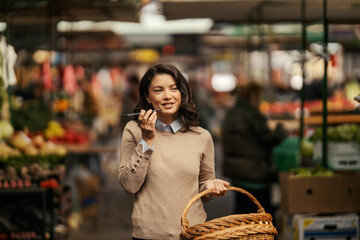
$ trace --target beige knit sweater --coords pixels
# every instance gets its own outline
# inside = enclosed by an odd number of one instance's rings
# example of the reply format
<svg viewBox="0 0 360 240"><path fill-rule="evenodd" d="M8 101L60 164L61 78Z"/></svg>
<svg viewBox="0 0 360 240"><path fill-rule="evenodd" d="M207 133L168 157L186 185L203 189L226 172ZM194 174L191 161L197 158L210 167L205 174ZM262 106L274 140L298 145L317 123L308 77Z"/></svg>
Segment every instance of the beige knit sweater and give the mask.
<svg viewBox="0 0 360 240"><path fill-rule="evenodd" d="M193 128L196 132L188 132L184 133L179 131L176 133L156 131L156 137L154 143L154 152L150 149L143 153L142 146L139 142L141 139L141 130L136 121L130 121L126 126L122 136L120 158L120 165L118 171L118 179L123 188L134 196L134 201L132 217L133 229L133 237L145 239L179 239L179 235L181 231L181 214L189 200L199 192L205 181L215 178L214 167L214 147L212 137L208 131L200 127ZM197 201L190 208L186 218L190 220L190 226L206 221L206 215L201 201Z"/></svg>

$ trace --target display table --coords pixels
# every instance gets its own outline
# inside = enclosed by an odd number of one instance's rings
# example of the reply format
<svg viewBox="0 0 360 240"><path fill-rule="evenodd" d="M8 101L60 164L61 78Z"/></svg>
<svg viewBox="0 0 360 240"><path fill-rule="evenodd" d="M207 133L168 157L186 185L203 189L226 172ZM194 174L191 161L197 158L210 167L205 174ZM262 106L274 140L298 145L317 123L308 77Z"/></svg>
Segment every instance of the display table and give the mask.
<svg viewBox="0 0 360 240"><path fill-rule="evenodd" d="M59 145L65 147L68 152L74 154L92 154L105 153L109 153L114 152L118 150L118 146L94 146L94 145L90 143L84 144L76 144L60 143L56 143Z"/></svg>
<svg viewBox="0 0 360 240"><path fill-rule="evenodd" d="M108 175L103 173L103 169L111 159L116 159L118 154L119 146L117 142L118 137L114 139L117 141L112 141L109 138L105 143L97 141L84 144L76 144L58 143L67 149L67 155L65 160L66 170L67 168L66 176L67 182L72 185L72 199L73 205L72 212L79 212L84 219L94 219L98 216L100 207L103 202L100 193L106 185Z"/></svg>

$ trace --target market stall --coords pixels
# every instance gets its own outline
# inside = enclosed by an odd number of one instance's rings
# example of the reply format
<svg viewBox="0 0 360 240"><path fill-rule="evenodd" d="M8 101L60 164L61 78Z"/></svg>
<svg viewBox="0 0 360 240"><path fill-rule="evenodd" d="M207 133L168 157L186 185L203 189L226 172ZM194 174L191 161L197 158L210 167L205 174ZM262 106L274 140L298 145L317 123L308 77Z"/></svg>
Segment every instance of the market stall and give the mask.
<svg viewBox="0 0 360 240"><path fill-rule="evenodd" d="M164 0L160 1L55 1L4 1L0 8L8 27L1 40L2 61L9 70L4 78L4 68L0 69L0 131L0 167L1 171L0 192L10 199L2 205L11 209L30 205L37 220L34 226L20 225L16 211L10 212L13 228L0 228L0 237L23 238L46 238L59 239L70 235L70 229L79 227L69 217L72 212L80 212L85 218L94 219L98 216L101 202L100 195L107 180L102 168L109 157L116 160L121 130L126 122L118 117L123 113L131 112L137 99L138 82L146 66L158 62L176 63L189 79L200 114L200 124L211 132L217 145L221 139L223 117L234 101L232 93L236 87L249 81L256 81L264 87L265 96L259 109L268 118L271 129L281 122L290 133L290 138L274 150L274 164L281 176L279 183L282 191L280 226L284 239L294 239L294 229L303 237L307 214L313 214L309 221L320 221L317 215L326 214L329 222L337 214L351 214L342 218L358 224L359 187L358 187L360 119L355 109L358 105L353 99L360 91L359 76L356 72L359 56L359 28L352 24L360 22L356 0L342 1L328 0L325 20L323 2L316 1L306 8L305 1L269 1ZM186 28L174 28L176 21L166 24L156 8L155 20L138 16L139 6L151 2L161 5L163 15L168 21L186 18L210 18L199 22L185 22ZM36 200L22 203L21 197ZM76 20L94 20L85 23ZM112 23L100 20L122 21ZM16 53L19 61L15 65ZM145 26L153 26L149 31ZM146 10L151 12L154 6Z"/></svg>
<svg viewBox="0 0 360 240"><path fill-rule="evenodd" d="M0 235L2 239L67 239L76 224L72 218L73 211L80 211L79 206L87 205L90 198L98 200L98 195L93 192L87 193L89 181L80 182L79 176L72 176L73 168L80 164L86 166L95 172L93 178L99 182L95 193L99 192L100 183L105 181L102 172L100 155L104 153L117 153L118 146L101 143L118 136L118 119L119 109L108 111L114 105L112 95L105 93L109 97L103 97L101 102L93 96L91 84L75 81L75 72L73 66L67 66L63 71L61 88L55 87L56 81L60 76L57 67L50 68L46 53L38 53L33 56L37 59L40 55L41 63L35 63L29 67L14 68L13 64L8 55L13 54L11 46L7 44L6 39L2 38L1 58L4 64L1 69L0 122L0 188L1 202ZM95 210L85 212L84 206L83 216L97 216L98 203ZM108 84L112 84L108 70L105 74ZM94 75L94 84L101 84ZM102 72L102 82L104 85L104 72ZM83 108L83 101L87 102Z"/></svg>

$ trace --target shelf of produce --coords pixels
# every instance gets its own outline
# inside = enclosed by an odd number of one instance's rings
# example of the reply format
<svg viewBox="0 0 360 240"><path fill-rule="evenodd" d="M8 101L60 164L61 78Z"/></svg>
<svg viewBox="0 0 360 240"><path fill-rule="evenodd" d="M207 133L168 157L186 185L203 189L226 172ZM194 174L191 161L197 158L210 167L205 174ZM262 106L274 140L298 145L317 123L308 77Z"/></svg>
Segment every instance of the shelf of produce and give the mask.
<svg viewBox="0 0 360 240"><path fill-rule="evenodd" d="M342 114L340 115L328 115L327 118L327 122L330 126L332 124L351 123L360 123L360 119L359 115L349 114ZM304 119L304 123L307 125L321 125L323 120L323 117L320 115L316 116L310 116Z"/></svg>
<svg viewBox="0 0 360 240"><path fill-rule="evenodd" d="M360 116L357 114L331 114L327 116L327 121L328 125L340 124L345 123L351 123L360 124ZM275 129L278 123L282 123L285 128L290 131L294 131L299 130L300 126L300 120L298 119L269 119L268 124L271 129ZM322 116L320 115L312 115L304 119L304 124L308 126L318 126L322 124Z"/></svg>

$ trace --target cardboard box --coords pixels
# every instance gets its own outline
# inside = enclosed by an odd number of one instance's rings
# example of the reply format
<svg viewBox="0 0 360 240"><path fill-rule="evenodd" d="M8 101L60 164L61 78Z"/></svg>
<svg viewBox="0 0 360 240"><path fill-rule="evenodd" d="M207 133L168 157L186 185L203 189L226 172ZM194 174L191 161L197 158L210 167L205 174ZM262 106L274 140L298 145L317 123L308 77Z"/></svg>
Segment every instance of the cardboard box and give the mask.
<svg viewBox="0 0 360 240"><path fill-rule="evenodd" d="M358 240L360 236L359 233L359 216L354 214L350 215L324 216L317 216L295 215L293 219L294 227L294 240L315 240L319 239L324 240Z"/></svg>
<svg viewBox="0 0 360 240"><path fill-rule="evenodd" d="M281 202L284 211L289 214L304 213L337 213L360 212L360 172L345 171L343 172L338 172L338 176L330 177L323 177L301 178L295 176L290 172L280 172Z"/></svg>

